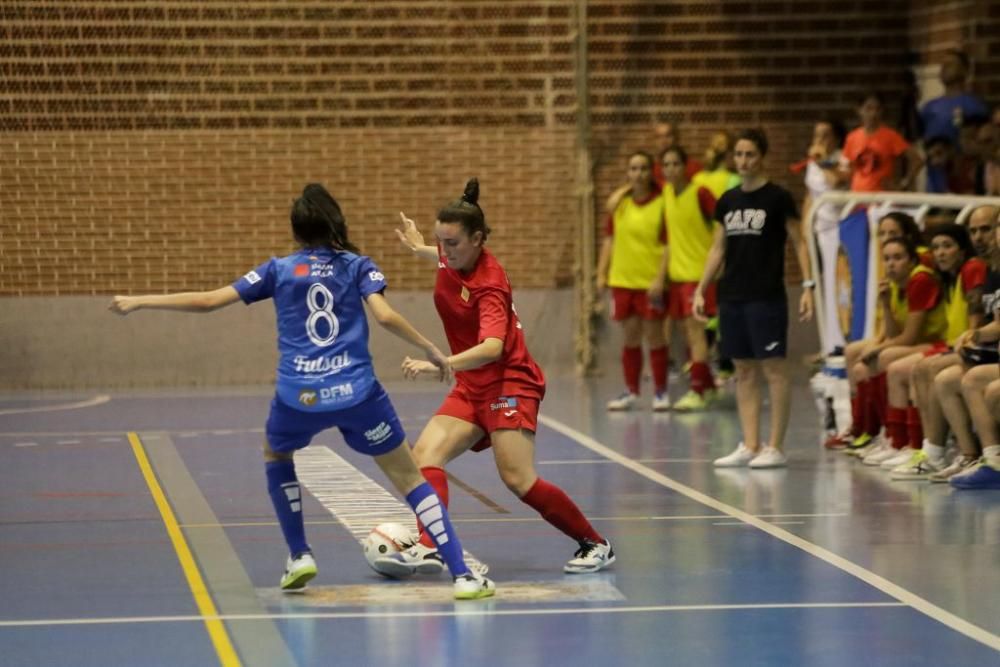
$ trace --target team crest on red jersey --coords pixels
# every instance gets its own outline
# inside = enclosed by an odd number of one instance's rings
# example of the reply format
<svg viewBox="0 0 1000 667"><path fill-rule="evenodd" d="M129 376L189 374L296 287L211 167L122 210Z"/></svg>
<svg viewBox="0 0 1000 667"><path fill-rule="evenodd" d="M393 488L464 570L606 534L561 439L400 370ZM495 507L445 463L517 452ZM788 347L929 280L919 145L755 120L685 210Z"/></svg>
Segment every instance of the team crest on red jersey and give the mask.
<svg viewBox="0 0 1000 667"><path fill-rule="evenodd" d="M468 302L470 298L470 293L467 287L463 285L461 291L460 295L463 301Z"/></svg>

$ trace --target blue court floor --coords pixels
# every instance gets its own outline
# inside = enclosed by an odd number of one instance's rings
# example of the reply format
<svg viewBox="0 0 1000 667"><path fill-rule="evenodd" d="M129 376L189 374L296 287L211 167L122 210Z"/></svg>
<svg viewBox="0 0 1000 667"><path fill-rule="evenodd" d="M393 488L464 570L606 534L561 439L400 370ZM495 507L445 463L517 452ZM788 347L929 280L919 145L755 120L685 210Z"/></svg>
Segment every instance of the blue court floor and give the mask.
<svg viewBox="0 0 1000 667"><path fill-rule="evenodd" d="M740 438L735 409L723 406L701 414L652 414L647 406L628 414L607 414L602 405L618 388L611 379L551 381L537 438L538 474L563 487L614 545L618 562L596 575L563 575L562 566L576 547L505 489L489 453L464 455L451 466L451 512L466 550L489 566L499 592L489 601L454 602L446 575L390 582L368 568L357 540L377 523L407 515L372 462L348 449L334 431L322 435L298 457L308 532L321 571L304 595L282 595L276 587L287 555L266 491L260 448L270 394L268 388L140 392L8 395L0 397L0 660L3 666L368 665L390 666L729 665L1000 666L1000 491L967 492L921 482L891 482L886 474L820 448L817 422L805 383L797 384L787 444L792 464L785 470L714 470L710 459L728 452ZM388 383L387 387L413 440L445 391L440 385Z"/></svg>

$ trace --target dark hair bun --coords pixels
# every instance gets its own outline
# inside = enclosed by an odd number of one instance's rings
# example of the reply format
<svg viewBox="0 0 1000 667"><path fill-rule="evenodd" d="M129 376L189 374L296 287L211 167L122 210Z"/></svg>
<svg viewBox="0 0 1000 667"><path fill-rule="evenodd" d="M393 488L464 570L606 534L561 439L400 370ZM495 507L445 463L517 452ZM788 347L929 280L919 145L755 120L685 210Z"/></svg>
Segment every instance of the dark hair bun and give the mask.
<svg viewBox="0 0 1000 667"><path fill-rule="evenodd" d="M477 178L473 177L467 183L461 199L466 202L472 205L478 205L479 193L479 182Z"/></svg>

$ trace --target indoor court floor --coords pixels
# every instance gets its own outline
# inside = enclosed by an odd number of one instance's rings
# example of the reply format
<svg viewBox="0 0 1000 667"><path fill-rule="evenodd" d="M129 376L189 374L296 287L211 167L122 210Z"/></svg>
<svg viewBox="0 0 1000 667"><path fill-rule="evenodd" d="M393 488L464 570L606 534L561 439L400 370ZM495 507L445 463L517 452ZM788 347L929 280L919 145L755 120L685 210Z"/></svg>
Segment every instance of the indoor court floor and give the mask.
<svg viewBox="0 0 1000 667"><path fill-rule="evenodd" d="M804 381L797 384L787 447L792 462L786 470L713 470L711 459L730 451L740 436L732 405L697 414L652 414L647 407L630 413L608 414L602 404L618 389L612 380L551 379L535 446L539 474L566 489L616 549L617 563L596 575L563 575L562 566L576 547L505 489L488 454L466 454L451 465L451 512L467 552L488 565L499 590L492 600L455 602L446 575L391 582L370 571L357 541L382 520L408 521L408 512L371 461L348 449L334 431L323 434L297 457L309 538L321 570L304 595L282 595L276 587L287 555L265 488L260 446L271 390L267 388L6 395L0 401L0 647L3 666L370 665L384 666L737 665L1000 666L1000 491L955 491L946 485L890 481L887 474L821 448L814 406ZM413 440L444 395L440 385L385 383Z"/></svg>

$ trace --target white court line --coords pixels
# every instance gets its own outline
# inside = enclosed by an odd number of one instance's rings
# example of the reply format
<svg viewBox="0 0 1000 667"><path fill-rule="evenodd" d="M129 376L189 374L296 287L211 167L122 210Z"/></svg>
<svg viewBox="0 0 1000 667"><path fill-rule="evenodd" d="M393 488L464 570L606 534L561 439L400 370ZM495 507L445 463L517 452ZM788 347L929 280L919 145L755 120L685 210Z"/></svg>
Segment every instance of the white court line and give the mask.
<svg viewBox="0 0 1000 667"><path fill-rule="evenodd" d="M13 408L0 410L0 415L19 414L46 412L77 409L96 406L109 402L112 398L108 395L99 395L89 399L77 402L27 408Z"/></svg>
<svg viewBox="0 0 1000 667"><path fill-rule="evenodd" d="M1000 650L1000 637L932 603L847 559L748 513L726 504L666 476L613 450L587 435L559 421L544 415L539 415L538 420L547 426L593 451L652 481L711 508L751 525L834 566L957 631L996 650Z"/></svg>
<svg viewBox="0 0 1000 667"><path fill-rule="evenodd" d="M371 612L338 612L251 614L226 614L214 616L161 616L18 620L0 621L0 627L33 627L144 623L222 621L226 622L272 620L411 618L475 616L533 616L575 614L580 615L670 612L745 611L801 609L899 608L908 606L899 602L796 603L632 606L561 608L492 609L489 603L502 598L498 596L485 603L471 602L450 610L426 610Z"/></svg>
<svg viewBox="0 0 1000 667"><path fill-rule="evenodd" d="M650 521L689 521L718 519L725 515L713 514L711 515L659 515L607 516L587 516L588 520L593 521L635 522ZM452 523L537 523L546 522L542 517L495 517L451 518ZM261 521L259 522L231 522L212 524L182 524L181 527L187 529L207 528L260 527L271 527L279 525L277 521ZM810 514L789 514L755 515L759 518L791 518L795 517L810 518L843 517L850 515L846 513L820 513ZM341 521L306 520L305 525L340 525ZM771 523L806 523L804 522L787 522L777 521Z"/></svg>
<svg viewBox="0 0 1000 667"><path fill-rule="evenodd" d="M606 459L578 459L576 460L554 460L538 461L537 465L562 465L585 464L607 464L616 462ZM640 458L634 460L644 463L703 463L713 460L711 459L683 458Z"/></svg>
<svg viewBox="0 0 1000 667"><path fill-rule="evenodd" d="M296 452L296 470L299 481L360 543L364 542L373 527L384 522L393 522L415 527L415 516L410 506L401 501L342 457L324 445L314 445ZM469 567L478 571L485 572L484 564L468 551L464 551L464 558Z"/></svg>

